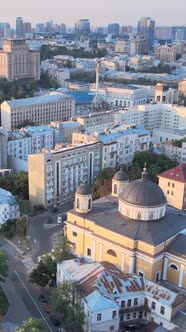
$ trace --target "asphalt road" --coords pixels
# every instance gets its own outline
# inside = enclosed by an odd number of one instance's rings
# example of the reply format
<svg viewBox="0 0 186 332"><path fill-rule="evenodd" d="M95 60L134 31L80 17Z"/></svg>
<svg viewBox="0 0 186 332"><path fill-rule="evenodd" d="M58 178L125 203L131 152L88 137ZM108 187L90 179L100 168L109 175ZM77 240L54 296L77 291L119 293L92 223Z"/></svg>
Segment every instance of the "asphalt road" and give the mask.
<svg viewBox="0 0 186 332"><path fill-rule="evenodd" d="M41 293L40 288L34 285L29 282L29 266L24 265L25 258L15 246L9 243L2 238L0 238L0 249L5 251L7 253L9 260L9 276L6 280L6 283L0 283L6 294L10 304L9 310L6 317L6 321L17 324L19 327L25 319L26 320L30 317L43 319L49 332L53 332L57 331L57 328L53 326L49 318L49 314L45 313L43 306L39 301L38 298ZM63 210L60 210L55 213L45 212L39 215L29 218L27 235L33 247L31 258L35 264L38 262L38 256L51 251L53 245L51 237L56 233L61 232L63 228L63 224L57 224L57 214L65 212L71 208L71 205L67 205ZM54 222L50 225L45 225L50 216Z"/></svg>

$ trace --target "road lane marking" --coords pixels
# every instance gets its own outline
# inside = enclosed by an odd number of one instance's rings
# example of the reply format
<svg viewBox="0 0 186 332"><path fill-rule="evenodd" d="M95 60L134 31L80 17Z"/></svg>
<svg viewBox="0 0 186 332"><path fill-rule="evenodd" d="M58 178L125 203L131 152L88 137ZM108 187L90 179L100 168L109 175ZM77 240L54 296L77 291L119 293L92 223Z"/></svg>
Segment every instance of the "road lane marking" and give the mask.
<svg viewBox="0 0 186 332"><path fill-rule="evenodd" d="M37 309L44 321L50 331L50 332L54 332L53 331L49 325L46 319L41 311L38 306L34 299L30 293L28 289L24 283L22 279L16 270L14 270L15 273L18 278L25 289L33 302Z"/></svg>

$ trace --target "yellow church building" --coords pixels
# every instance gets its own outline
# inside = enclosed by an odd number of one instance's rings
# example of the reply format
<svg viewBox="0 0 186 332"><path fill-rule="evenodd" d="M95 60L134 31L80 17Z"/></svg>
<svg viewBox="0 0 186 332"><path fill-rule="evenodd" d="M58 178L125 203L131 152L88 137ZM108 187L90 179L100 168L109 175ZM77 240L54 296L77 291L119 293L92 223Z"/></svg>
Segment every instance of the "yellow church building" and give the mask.
<svg viewBox="0 0 186 332"><path fill-rule="evenodd" d="M129 182L127 174L121 170L116 173L112 181L112 191L111 195L92 201L92 194L88 185L83 183L77 188L75 196L74 209L68 212L65 228L65 233L69 239L73 244L74 253L80 257L84 257L87 261L98 262L107 261L116 265L119 269L125 273L133 273L146 278L155 282L162 279L167 280L181 287L186 288L186 214L183 212L179 213L176 209L167 207L167 200L161 188L156 184L148 179L148 172L144 167L141 179Z"/></svg>

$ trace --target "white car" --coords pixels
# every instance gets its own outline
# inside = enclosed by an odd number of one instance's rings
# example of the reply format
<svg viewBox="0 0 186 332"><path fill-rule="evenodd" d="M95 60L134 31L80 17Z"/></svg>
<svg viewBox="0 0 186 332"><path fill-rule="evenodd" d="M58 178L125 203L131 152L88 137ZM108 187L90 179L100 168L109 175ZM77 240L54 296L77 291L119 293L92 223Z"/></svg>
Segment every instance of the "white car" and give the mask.
<svg viewBox="0 0 186 332"><path fill-rule="evenodd" d="M63 328L58 328L57 332L65 332L67 331Z"/></svg>
<svg viewBox="0 0 186 332"><path fill-rule="evenodd" d="M58 214L57 221L57 223L61 223L62 221L62 214Z"/></svg>

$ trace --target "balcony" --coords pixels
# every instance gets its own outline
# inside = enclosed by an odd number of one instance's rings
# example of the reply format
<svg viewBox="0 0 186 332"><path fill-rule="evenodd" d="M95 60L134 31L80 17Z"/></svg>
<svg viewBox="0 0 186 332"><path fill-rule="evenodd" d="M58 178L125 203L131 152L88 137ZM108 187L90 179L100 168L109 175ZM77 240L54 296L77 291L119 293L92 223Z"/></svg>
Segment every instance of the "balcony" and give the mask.
<svg viewBox="0 0 186 332"><path fill-rule="evenodd" d="M144 304L145 305L138 306L134 306L122 308L120 308L119 313L120 314L135 312L139 311L143 311L150 312L150 308L149 310L148 305Z"/></svg>

